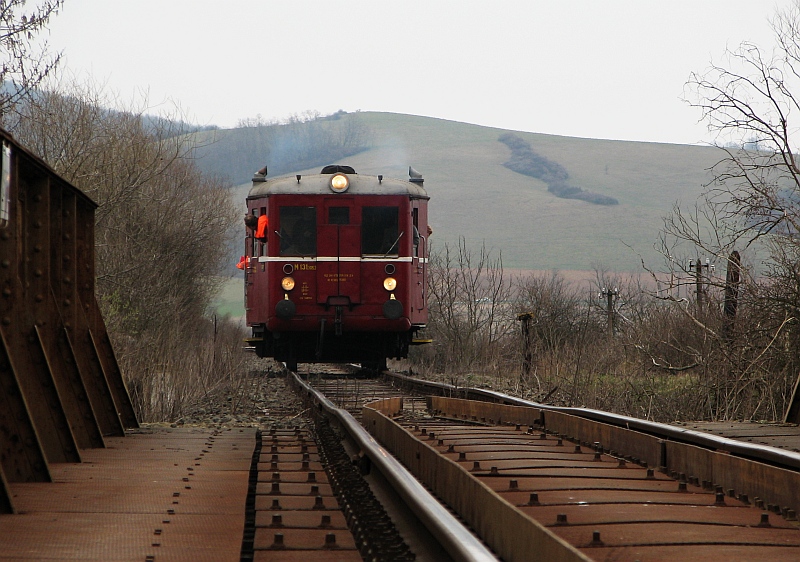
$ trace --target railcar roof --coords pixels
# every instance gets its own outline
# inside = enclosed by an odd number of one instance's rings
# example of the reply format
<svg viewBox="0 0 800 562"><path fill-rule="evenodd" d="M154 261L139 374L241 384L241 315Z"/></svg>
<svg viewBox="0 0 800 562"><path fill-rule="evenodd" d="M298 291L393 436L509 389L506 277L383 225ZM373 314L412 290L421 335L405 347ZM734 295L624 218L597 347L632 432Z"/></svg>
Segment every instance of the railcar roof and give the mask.
<svg viewBox="0 0 800 562"><path fill-rule="evenodd" d="M298 183L296 176L279 177L262 181L254 181L247 199L279 194L336 195L329 187L331 177L335 174L315 174L311 175L303 175ZM377 176L354 174L346 174L350 181L350 185L344 195L406 195L413 198L430 199L421 184L403 180L384 178L380 182Z"/></svg>

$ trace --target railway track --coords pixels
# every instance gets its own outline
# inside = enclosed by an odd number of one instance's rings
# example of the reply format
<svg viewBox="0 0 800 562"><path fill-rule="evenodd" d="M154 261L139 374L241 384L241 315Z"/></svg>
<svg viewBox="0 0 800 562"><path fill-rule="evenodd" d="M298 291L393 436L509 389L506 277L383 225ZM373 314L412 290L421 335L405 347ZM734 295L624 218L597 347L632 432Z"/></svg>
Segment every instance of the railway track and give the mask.
<svg viewBox="0 0 800 562"><path fill-rule="evenodd" d="M534 554L548 553L540 559L649 560L697 559L702 560L797 560L800 556L800 534L795 510L800 483L793 454L644 422L635 430L630 429L631 419L597 413L544 408L528 404L508 405L429 395L429 410L421 412L419 393L458 394L462 391L394 376L392 384L360 380L357 391L340 380L322 379L314 382L335 401L353 402L357 393L366 402L376 397L363 411L362 423L439 497L445 500L504 560L530 560ZM481 397L504 401L509 397L485 395ZM399 385L414 390L404 396Z"/></svg>

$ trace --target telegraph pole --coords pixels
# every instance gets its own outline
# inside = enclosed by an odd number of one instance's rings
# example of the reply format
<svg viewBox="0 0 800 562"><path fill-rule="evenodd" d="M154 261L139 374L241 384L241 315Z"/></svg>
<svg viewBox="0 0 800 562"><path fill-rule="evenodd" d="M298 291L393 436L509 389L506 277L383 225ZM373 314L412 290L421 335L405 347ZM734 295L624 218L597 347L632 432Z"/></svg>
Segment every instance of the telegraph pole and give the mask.
<svg viewBox="0 0 800 562"><path fill-rule="evenodd" d="M715 265L710 263L709 258L706 258L704 264L698 256L696 263L693 259L689 261L689 270L695 272L696 296L696 306L698 314L703 310L705 304L706 296L703 274L704 267L706 271L706 276L710 276L710 272L714 272Z"/></svg>
<svg viewBox="0 0 800 562"><path fill-rule="evenodd" d="M606 305L607 321L609 337L613 337L615 330L615 319L614 300L618 297L619 293L618 288L608 289L603 286L597 298L605 298L607 302Z"/></svg>

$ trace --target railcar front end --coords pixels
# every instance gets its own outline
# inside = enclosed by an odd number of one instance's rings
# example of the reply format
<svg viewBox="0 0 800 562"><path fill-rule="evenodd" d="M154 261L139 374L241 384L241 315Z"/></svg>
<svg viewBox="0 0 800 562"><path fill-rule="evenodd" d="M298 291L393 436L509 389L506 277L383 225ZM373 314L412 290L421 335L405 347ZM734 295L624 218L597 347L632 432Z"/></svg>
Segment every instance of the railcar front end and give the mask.
<svg viewBox="0 0 800 562"><path fill-rule="evenodd" d="M427 322L427 292L428 249L427 196L420 177L412 177L407 181L360 175L347 166L328 166L320 174L266 179L266 169L255 175L247 203L244 267L246 319L252 330L251 343L260 357L273 357L295 369L298 362L355 362L382 368L388 358L405 358L416 334Z"/></svg>

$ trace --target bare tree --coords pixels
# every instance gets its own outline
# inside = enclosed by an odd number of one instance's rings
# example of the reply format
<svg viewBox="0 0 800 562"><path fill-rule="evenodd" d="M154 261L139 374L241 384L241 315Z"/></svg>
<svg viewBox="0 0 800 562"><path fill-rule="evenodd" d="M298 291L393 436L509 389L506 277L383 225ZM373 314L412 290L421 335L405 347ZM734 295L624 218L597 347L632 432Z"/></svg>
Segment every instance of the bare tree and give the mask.
<svg viewBox="0 0 800 562"><path fill-rule="evenodd" d="M16 103L30 94L47 77L60 61L62 54L48 55L46 42L40 43L41 47L37 50L32 45L34 39L44 31L52 16L57 15L65 0L44 0L36 2L37 6L26 9L27 0L5 0L0 3L0 79L0 119L6 122L6 116Z"/></svg>
<svg viewBox="0 0 800 562"><path fill-rule="evenodd" d="M232 259L226 248L238 215L226 184L199 172L192 157L192 135L182 134L181 119L153 119L145 113L147 104L124 111L106 109L116 104L91 84L71 84L43 92L21 105L15 135L100 205L96 214L96 265L98 297L125 376L133 389L139 411L147 420L157 416L175 416L191 391L206 389L213 370L218 368L214 361L197 361L199 348L212 355L219 327L208 316L208 311Z"/></svg>
<svg viewBox="0 0 800 562"><path fill-rule="evenodd" d="M462 236L456 249L451 249L446 243L442 251L432 253L429 281L431 319L429 323L429 331L437 347L434 362L436 369L459 373L491 365L503 352L502 340L515 326L511 320L510 283L504 273L501 256L495 257L483 244L477 253L470 250Z"/></svg>

